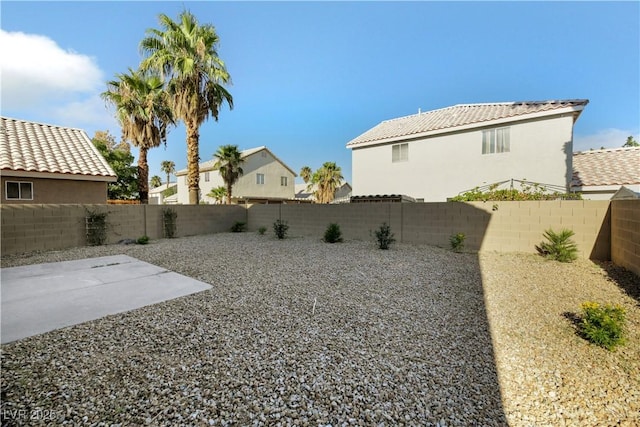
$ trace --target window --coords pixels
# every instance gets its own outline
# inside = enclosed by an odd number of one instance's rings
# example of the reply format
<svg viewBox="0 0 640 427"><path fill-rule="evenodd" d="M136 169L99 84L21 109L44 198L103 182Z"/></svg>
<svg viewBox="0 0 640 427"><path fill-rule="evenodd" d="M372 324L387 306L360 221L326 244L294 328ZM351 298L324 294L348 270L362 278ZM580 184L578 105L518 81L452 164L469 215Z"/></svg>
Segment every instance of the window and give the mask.
<svg viewBox="0 0 640 427"><path fill-rule="evenodd" d="M482 154L486 154L510 152L510 139L509 126L504 128L492 129L483 131L482 148Z"/></svg>
<svg viewBox="0 0 640 427"><path fill-rule="evenodd" d="M408 161L408 143L404 143L402 144L397 144L392 146L392 162L399 162Z"/></svg>
<svg viewBox="0 0 640 427"><path fill-rule="evenodd" d="M261 185L265 184L264 183L264 174L262 174L258 173L257 175L256 173L256 184Z"/></svg>
<svg viewBox="0 0 640 427"><path fill-rule="evenodd" d="M14 182L6 181L6 189L5 196L7 200L33 200L33 186L31 182Z"/></svg>
<svg viewBox="0 0 640 427"><path fill-rule="evenodd" d="M286 176L282 176L281 179L281 186L286 186L288 185L288 181Z"/></svg>
<svg viewBox="0 0 640 427"><path fill-rule="evenodd" d="M205 172L204 175L204 180L205 182L209 182L210 180L210 172Z"/></svg>

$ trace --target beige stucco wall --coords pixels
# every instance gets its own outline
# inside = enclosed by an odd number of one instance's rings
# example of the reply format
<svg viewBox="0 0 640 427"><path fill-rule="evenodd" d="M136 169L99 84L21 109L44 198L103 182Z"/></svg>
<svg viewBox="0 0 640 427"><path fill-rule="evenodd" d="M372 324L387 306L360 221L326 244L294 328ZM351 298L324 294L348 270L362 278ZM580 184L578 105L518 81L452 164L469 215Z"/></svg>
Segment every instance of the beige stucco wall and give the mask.
<svg viewBox="0 0 640 427"><path fill-rule="evenodd" d="M353 195L392 194L403 194L429 202L445 201L463 191L510 179L516 179L561 186L567 188L571 177L572 139L573 119L571 115L567 115L510 124L510 153L482 154L482 130L506 126L495 126L417 140L408 141L408 161L392 163L392 144L352 149L352 163Z"/></svg>
<svg viewBox="0 0 640 427"><path fill-rule="evenodd" d="M56 179L28 178L10 177L2 176L0 193L2 204L45 204L54 203L58 204L81 203L95 204L107 202L107 182L102 182L78 180ZM31 182L33 185L33 200L10 200L6 198L5 191L6 188L5 181L12 181Z"/></svg>
<svg viewBox="0 0 640 427"><path fill-rule="evenodd" d="M295 195L295 175L285 167L268 152L264 150L246 157L242 167L244 173L233 187L231 195L235 198L266 198L293 199ZM199 184L201 191L201 200L214 204L214 200L206 195L214 188L225 185L217 169L212 171L201 171ZM178 182L178 204L188 204L188 189L186 181L186 175L177 176ZM258 173L265 174L264 185L258 185L256 176ZM280 185L282 176L287 177L287 186ZM209 181L206 180L204 175L209 172Z"/></svg>

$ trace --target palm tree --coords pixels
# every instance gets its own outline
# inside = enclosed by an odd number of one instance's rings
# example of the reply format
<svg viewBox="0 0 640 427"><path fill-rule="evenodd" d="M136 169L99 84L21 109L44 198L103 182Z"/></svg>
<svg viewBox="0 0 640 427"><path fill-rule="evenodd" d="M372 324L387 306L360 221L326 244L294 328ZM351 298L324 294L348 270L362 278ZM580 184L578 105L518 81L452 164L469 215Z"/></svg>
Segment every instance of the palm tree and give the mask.
<svg viewBox="0 0 640 427"><path fill-rule="evenodd" d="M153 188L156 188L161 186L162 184L161 179L159 176L155 175L151 178L150 182L150 186Z"/></svg>
<svg viewBox="0 0 640 427"><path fill-rule="evenodd" d="M342 184L343 178L341 174L341 168L333 162L325 162L320 169L317 170L313 175L311 179L311 186L315 185L316 187L315 196L318 203L329 203L334 200L337 188Z"/></svg>
<svg viewBox="0 0 640 427"><path fill-rule="evenodd" d="M214 155L216 162L214 168L218 169L221 176L226 186L227 205L231 203L232 191L232 187L243 173L243 170L241 166L244 162L241 153L236 145L225 145L220 147Z"/></svg>
<svg viewBox="0 0 640 427"><path fill-rule="evenodd" d="M167 91L172 109L176 118L185 123L187 138L187 180L189 191L189 204L199 204L199 127L211 115L217 122L221 106L226 102L233 109L233 98L223 85L230 84L230 76L217 53L219 38L213 26L209 24L200 25L194 15L187 11L182 11L177 22L163 14L159 14L159 22L162 29L147 29L147 36L140 42L140 48L147 56L141 63L142 69L156 69L167 79Z"/></svg>
<svg viewBox="0 0 640 427"><path fill-rule="evenodd" d="M167 126L174 124L172 114L167 102L166 94L163 88L164 84L162 80L157 74L129 69L128 73L116 74L116 79L107 83L107 90L101 94L102 98L116 107L116 116L122 128L123 138L139 148L138 165L138 179L140 200L142 204L148 204L148 171L147 154L148 150L166 142Z"/></svg>
<svg viewBox="0 0 640 427"><path fill-rule="evenodd" d="M308 166L303 166L300 171L300 175L303 180L305 184L308 184L312 176L312 171L310 167Z"/></svg>
<svg viewBox="0 0 640 427"><path fill-rule="evenodd" d="M220 204L224 198L226 196L227 192L224 186L220 186L218 187L212 188L208 194L206 195L212 198L216 201L216 203Z"/></svg>
<svg viewBox="0 0 640 427"><path fill-rule="evenodd" d="M166 173L167 177L167 188L168 188L170 181L170 175L175 172L175 162L166 160L161 162L161 170Z"/></svg>

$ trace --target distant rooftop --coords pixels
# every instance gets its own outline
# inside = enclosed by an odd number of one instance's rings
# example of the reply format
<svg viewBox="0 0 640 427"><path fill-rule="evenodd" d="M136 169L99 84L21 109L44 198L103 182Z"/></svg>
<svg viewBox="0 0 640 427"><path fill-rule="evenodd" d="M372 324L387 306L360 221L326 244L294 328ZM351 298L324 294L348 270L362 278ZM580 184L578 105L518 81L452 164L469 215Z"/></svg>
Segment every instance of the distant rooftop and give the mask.
<svg viewBox="0 0 640 427"><path fill-rule="evenodd" d="M619 148L595 150L580 152L573 153L573 172L572 187L617 185L634 184L640 184L640 147L631 147L627 148Z"/></svg>
<svg viewBox="0 0 640 427"><path fill-rule="evenodd" d="M574 113L574 122L589 101L584 99L532 101L471 104L462 104L384 121L350 141L346 146L349 148L397 139L404 137L419 136L424 133L447 130L453 130L458 127L482 123L502 119L522 117L538 113L553 112L557 110L564 110Z"/></svg>

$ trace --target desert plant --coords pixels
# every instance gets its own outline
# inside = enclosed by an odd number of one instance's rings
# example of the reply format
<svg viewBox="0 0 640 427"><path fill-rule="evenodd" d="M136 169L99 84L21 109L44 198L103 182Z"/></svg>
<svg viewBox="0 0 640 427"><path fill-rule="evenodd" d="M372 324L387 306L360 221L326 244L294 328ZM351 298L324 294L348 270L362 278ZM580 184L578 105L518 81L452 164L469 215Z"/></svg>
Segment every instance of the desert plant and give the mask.
<svg viewBox="0 0 640 427"><path fill-rule="evenodd" d="M383 223L378 230L375 231L375 234L379 249L385 250L389 249L390 245L395 242L394 235L391 231L390 225Z"/></svg>
<svg viewBox="0 0 640 427"><path fill-rule="evenodd" d="M450 237L450 241L451 249L456 252L460 252L463 250L466 237L464 233L459 233L455 234Z"/></svg>
<svg viewBox="0 0 640 427"><path fill-rule="evenodd" d="M564 229L559 233L554 232L554 231L550 229L545 231L543 235L547 240L546 242L542 242L535 248L539 253L547 258L563 262L570 262L576 259L578 250L576 244L571 238L574 234L573 230Z"/></svg>
<svg viewBox="0 0 640 427"><path fill-rule="evenodd" d="M149 237L145 235L137 239L136 243L141 245L145 245L148 244L149 240Z"/></svg>
<svg viewBox="0 0 640 427"><path fill-rule="evenodd" d="M85 219L86 223L86 233L88 245L95 246L101 245L105 243L106 240L107 220L108 213L104 212L101 213L93 211L87 210Z"/></svg>
<svg viewBox="0 0 640 427"><path fill-rule="evenodd" d="M258 234L263 235L264 235L267 229L267 227L262 226L258 228Z"/></svg>
<svg viewBox="0 0 640 427"><path fill-rule="evenodd" d="M166 208L168 209L163 209L163 221L164 237L169 238L174 238L176 234L177 225L177 212L170 208Z"/></svg>
<svg viewBox="0 0 640 427"><path fill-rule="evenodd" d="M273 227L275 234L278 239L283 239L286 237L289 227L289 226L286 221L283 221L279 219L274 222Z"/></svg>
<svg viewBox="0 0 640 427"><path fill-rule="evenodd" d="M335 223L330 223L327 228L324 234L324 241L328 243L334 243L343 241L342 234L339 225Z"/></svg>
<svg viewBox="0 0 640 427"><path fill-rule="evenodd" d="M621 306L601 305L595 302L588 302L581 304L582 312L582 319L581 330L584 337L593 343L606 349L612 351L618 346L623 345L625 341L624 333L626 312Z"/></svg>
<svg viewBox="0 0 640 427"><path fill-rule="evenodd" d="M247 223L238 221L231 227L231 231L234 232L242 232L246 230Z"/></svg>

